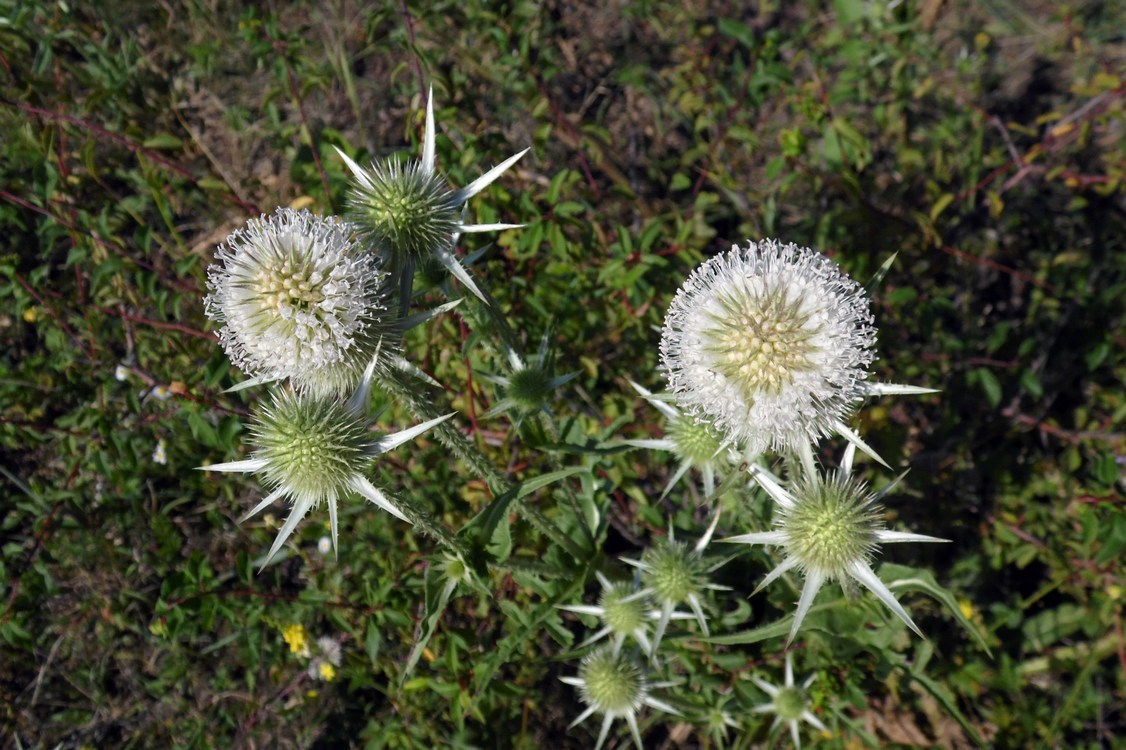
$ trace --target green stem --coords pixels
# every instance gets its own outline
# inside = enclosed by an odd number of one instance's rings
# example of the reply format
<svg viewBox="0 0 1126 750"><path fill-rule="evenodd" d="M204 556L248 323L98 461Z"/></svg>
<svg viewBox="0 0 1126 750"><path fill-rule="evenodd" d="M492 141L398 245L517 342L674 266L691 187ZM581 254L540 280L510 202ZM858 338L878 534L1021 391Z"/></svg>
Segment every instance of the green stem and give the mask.
<svg viewBox="0 0 1126 750"><path fill-rule="evenodd" d="M464 560L468 560L471 553L464 541L448 531L438 522L436 518L413 502L401 496L393 494L386 490L382 490L384 494L408 519L412 525L442 544Z"/></svg>
<svg viewBox="0 0 1126 750"><path fill-rule="evenodd" d="M465 461L485 482L495 497L513 490L513 484L500 473L454 424L446 420L429 431L459 458ZM406 375L393 371L380 374L378 378L380 385L392 395L402 399L417 419L427 421L442 416L435 404L417 396L418 387L404 382ZM564 549L577 560L584 560L586 556L581 547L572 540L537 508L529 504L525 498L517 498L513 504L515 511L553 542Z"/></svg>

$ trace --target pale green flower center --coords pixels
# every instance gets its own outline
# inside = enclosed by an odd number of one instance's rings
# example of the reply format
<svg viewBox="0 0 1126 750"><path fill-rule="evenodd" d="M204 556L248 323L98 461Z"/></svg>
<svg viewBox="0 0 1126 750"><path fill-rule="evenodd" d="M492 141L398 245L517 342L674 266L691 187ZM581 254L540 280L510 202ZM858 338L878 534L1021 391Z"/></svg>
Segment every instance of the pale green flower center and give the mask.
<svg viewBox="0 0 1126 750"><path fill-rule="evenodd" d="M630 596L636 593L629 584L620 583L614 585L603 593L600 604L604 612L603 619L605 623L616 634L631 635L644 626L646 617L646 611L645 603L642 598L624 601Z"/></svg>
<svg viewBox="0 0 1126 750"><path fill-rule="evenodd" d="M796 721L801 719L807 709L807 700L803 691L795 687L782 687L774 699L775 714L784 721Z"/></svg>
<svg viewBox="0 0 1126 750"><path fill-rule="evenodd" d="M775 394L793 382L795 373L816 369L812 357L816 350L811 341L811 332L806 328L811 315L803 310L802 298L790 299L787 290L767 290L756 294L744 289L742 294L728 296L721 300L723 316L711 317L712 325L702 332L706 347L714 356L713 369L737 385L753 402L753 395L759 392Z"/></svg>
<svg viewBox="0 0 1126 750"><path fill-rule="evenodd" d="M646 551L641 560L646 566L642 574L643 582L653 590L655 599L663 604L673 604L686 601L704 586L704 573L702 561L697 553L686 545L668 540L664 540Z"/></svg>
<svg viewBox="0 0 1126 750"><path fill-rule="evenodd" d="M712 462L722 446L722 441L718 432L707 422L699 422L691 416L684 416L669 423L669 434L676 446L677 455L694 467L702 467Z"/></svg>
<svg viewBox="0 0 1126 750"><path fill-rule="evenodd" d="M289 307L305 312L310 312L326 298L321 286L324 280L321 272L310 269L308 265L295 260L295 256L309 253L309 249L289 247L285 256L264 259L254 277L255 291L262 303L263 308L280 316L283 309ZM302 241L300 237L289 237L284 240L288 244ZM305 238L306 244L312 241Z"/></svg>
<svg viewBox="0 0 1126 750"><path fill-rule="evenodd" d="M287 393L277 396L271 407L265 410L252 428L258 448L254 456L266 460L264 472L269 483L276 487L284 485L296 498L316 503L342 494L353 476L364 473L371 463L371 441L364 420L359 418L336 399L320 399Z"/></svg>
<svg viewBox="0 0 1126 750"><path fill-rule="evenodd" d="M867 560L876 544L876 533L879 529L880 514L865 486L833 474L828 479L805 483L793 494L794 506L785 511L780 525L788 537L786 545L788 552L804 567L816 569L833 578L842 574L850 563Z"/></svg>
<svg viewBox="0 0 1126 750"><path fill-rule="evenodd" d="M527 367L512 374L509 379L507 395L522 407L530 409L539 408L546 400L550 391L549 384L550 380L545 372L537 367Z"/></svg>
<svg viewBox="0 0 1126 750"><path fill-rule="evenodd" d="M643 675L639 667L623 655L615 655L607 648L589 655L580 666L580 678L584 681L586 701L607 715L618 716L637 710L644 698L645 685Z"/></svg>
<svg viewBox="0 0 1126 750"><path fill-rule="evenodd" d="M451 204L452 194L439 175L425 173L418 162L403 165L396 161L389 161L373 167L366 182L357 185L352 196L350 218L362 233L374 240L385 250L390 252L395 263L403 262L408 256L419 260L448 249L453 233L459 225L458 206Z"/></svg>

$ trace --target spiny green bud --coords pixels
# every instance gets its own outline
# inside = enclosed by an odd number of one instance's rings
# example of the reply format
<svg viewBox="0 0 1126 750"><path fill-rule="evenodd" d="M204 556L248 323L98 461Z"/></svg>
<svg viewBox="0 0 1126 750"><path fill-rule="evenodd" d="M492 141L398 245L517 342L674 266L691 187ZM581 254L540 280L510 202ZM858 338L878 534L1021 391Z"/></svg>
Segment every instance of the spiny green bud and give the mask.
<svg viewBox="0 0 1126 750"><path fill-rule="evenodd" d="M294 500L316 507L325 499L335 499L345 493L353 476L366 474L374 460L373 442L366 418L348 408L347 403L334 399L306 397L291 391L275 392L272 403L263 409L250 428L257 448L254 457L264 462L263 473L268 484L276 488L284 487Z"/></svg>
<svg viewBox="0 0 1126 750"><path fill-rule="evenodd" d="M802 718L808 709L808 702L804 691L796 687L781 687L774 699L774 707L776 715L783 721L796 721Z"/></svg>
<svg viewBox="0 0 1126 750"><path fill-rule="evenodd" d="M723 446L721 435L710 423L699 418L693 419L690 415L668 422L669 436L674 441L677 457L695 467L702 467L710 464Z"/></svg>
<svg viewBox="0 0 1126 750"><path fill-rule="evenodd" d="M640 708L646 695L644 674L638 664L622 653L615 654L611 648L601 648L584 658L579 669L579 678L583 681L582 694L583 700L599 712L614 717L621 716L635 712Z"/></svg>
<svg viewBox="0 0 1126 750"><path fill-rule="evenodd" d="M700 593L707 583L707 568L703 561L699 552L686 544L667 539L663 539L645 551L641 559L643 585L652 590L654 599L661 604L675 604L688 601L692 597Z"/></svg>
<svg viewBox="0 0 1126 750"><path fill-rule="evenodd" d="M838 474L829 476L828 481L807 481L793 493L798 500L793 507L785 510L782 523L788 536L788 551L802 568L813 568L833 577L840 577L854 561L868 559L877 544L877 532L882 529L882 509L874 502L865 485Z"/></svg>
<svg viewBox="0 0 1126 750"><path fill-rule="evenodd" d="M631 636L639 630L643 628L649 618L649 611L643 596L639 596L631 583L617 582L603 592L599 603L604 612L603 620L613 633Z"/></svg>
<svg viewBox="0 0 1126 750"><path fill-rule="evenodd" d="M442 177L418 162L402 163L395 158L373 164L357 178L350 193L347 217L357 228L358 234L391 258L393 267L399 267L410 260L420 261L449 248L454 233L460 223L460 205Z"/></svg>
<svg viewBox="0 0 1126 750"><path fill-rule="evenodd" d="M516 371L510 376L506 396L523 409L532 410L539 409L547 400L551 392L551 379L543 369L534 366L530 366Z"/></svg>

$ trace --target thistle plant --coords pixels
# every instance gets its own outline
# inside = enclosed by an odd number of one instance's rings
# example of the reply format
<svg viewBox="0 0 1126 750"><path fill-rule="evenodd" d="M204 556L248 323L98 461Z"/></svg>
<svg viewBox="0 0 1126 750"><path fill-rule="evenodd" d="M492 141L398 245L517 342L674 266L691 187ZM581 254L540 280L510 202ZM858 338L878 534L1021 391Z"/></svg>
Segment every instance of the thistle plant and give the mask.
<svg viewBox="0 0 1126 750"><path fill-rule="evenodd" d="M579 373L557 375L548 333L530 358L518 353L519 331L453 253L460 234L517 228L518 224L467 223L467 202L527 153L521 150L461 189L452 189L437 171L433 95L427 99L422 154L418 161L388 159L362 166L338 149L352 179L346 221L285 208L251 221L221 245L208 274L207 314L220 325L220 344L251 385L276 384L254 413L248 458L201 468L260 475L268 491L242 521L283 500L292 507L261 565L269 564L309 512L327 505L331 534L317 545L323 553L337 549L339 503L358 497L438 538L445 546L425 573L425 612L400 674L405 679L425 654L460 583L488 595L488 576L498 570L533 587L549 612L559 600L555 582L595 568L605 515L588 465L581 495L568 486L555 495L570 502L544 512L533 500L537 491L580 472L559 457L582 451L580 433L557 427L549 403L553 392ZM873 395L927 392L923 388L869 382L877 334L865 292L827 257L807 248L765 239L732 248L694 270L669 306L660 344L660 362L670 393L658 396L630 380L632 387L666 419L664 439L625 441L631 447L673 452L679 464L660 495L663 500L689 472L698 472L709 500L750 481L763 488L775 503L774 529L731 536L726 542L777 546L785 555L755 591L796 569L805 579L786 643L792 643L824 582L838 580L849 594L858 584L870 590L913 630L919 629L871 567L880 544L941 539L884 528L878 494L850 475L857 448L883 461L848 425L862 401ZM694 620L708 639L707 592L727 590L710 578L719 565L703 555L721 520L716 513L695 545L678 541L672 531L626 563L637 569L636 580L616 582L596 572L601 591L597 605L573 604L557 608L601 621L579 649L601 642L563 682L578 687L586 707L571 726L601 714L596 750L603 746L615 719L626 719L634 743L641 748L638 714L645 707L677 713L651 692L673 683L653 682L636 656L675 672L679 661L657 657L672 620ZM474 293L457 312L477 342L508 365L501 375L475 370L499 390L488 418L507 412L518 429L525 418L543 414L555 448L543 451L549 473L509 478L442 410L419 381L438 382L405 358L404 333L415 324L454 309L461 299L427 312L409 313L416 270L442 268ZM408 500L376 487L369 478L379 456L429 430L478 477L491 497L478 516L453 535ZM754 708L788 724L796 745L800 721L825 729L809 709L803 686L795 687L789 653L784 684L777 687L753 677L772 702ZM320 639L314 655L306 631L288 630L285 641L306 660L309 678L330 682L342 660L339 641ZM374 430L367 406L373 382L422 423L389 435ZM510 516L520 516L548 542L542 561L514 553ZM717 692L714 705L699 704L704 729L720 742L737 723ZM840 470L826 474L816 467L814 447L836 434L849 441ZM790 464L785 483L764 467L769 451ZM665 651L674 655L680 646L670 638Z"/></svg>
<svg viewBox="0 0 1126 750"><path fill-rule="evenodd" d="M507 344L503 345L510 370L509 374L501 375L485 372L477 372L482 378L503 388L502 396L483 417L491 418L507 412L512 416L514 423L518 424L527 416L541 412L549 417L553 416L549 403L553 392L579 375L577 371L554 376L555 353L550 346L550 333L545 332L535 355L528 357L521 355Z"/></svg>
<svg viewBox="0 0 1126 750"><path fill-rule="evenodd" d="M800 748L799 723L803 721L823 732L828 732L827 727L811 712L807 691L816 678L816 674L811 675L799 688L795 685L791 652L785 654L785 672L783 685L775 686L752 674L751 680L771 698L770 702L753 708L752 713L771 713L775 715L772 730L784 723L788 726L795 748Z"/></svg>
<svg viewBox="0 0 1126 750"><path fill-rule="evenodd" d="M666 315L661 344L661 365L677 403L691 414L709 420L729 442L741 444L751 459L765 451L796 452L825 437L839 434L883 462L846 423L866 396L881 393L926 391L898 386L870 387L866 382L874 355L876 330L865 291L824 255L809 249L768 239L733 248L698 267L678 291Z"/></svg>
<svg viewBox="0 0 1126 750"><path fill-rule="evenodd" d="M786 556L755 589L756 593L788 571L796 569L804 575L805 581L786 643L793 641L822 584L838 579L849 593L856 582L869 590L922 638L922 633L889 589L872 570L871 562L881 544L909 542L943 542L947 540L909 532L887 530L882 522L883 511L877 502L895 487L895 482L878 493L871 492L866 484L855 479L851 474L855 446L849 445L839 471L824 475L820 472L803 474L787 490L765 472L751 466L751 475L778 505L775 527L772 531L747 533L721 540L725 542L779 546Z"/></svg>
<svg viewBox="0 0 1126 750"><path fill-rule="evenodd" d="M267 565L307 513L323 504L328 506L333 550L338 546L338 501L358 495L402 520L409 520L403 509L372 484L366 476L379 456L423 433L453 415L446 415L393 434L378 435L368 431L373 421L365 414L374 362L364 374L359 387L348 402L305 395L295 390L274 391L270 404L262 408L250 428L254 449L249 459L200 467L209 471L261 474L272 491L240 520L246 521L279 499L289 500L292 509L262 564Z"/></svg>
<svg viewBox="0 0 1126 750"><path fill-rule="evenodd" d="M565 677L559 678L565 683L579 688L581 697L587 708L571 723L571 727L576 726L595 713L604 716L594 750L600 750L607 737L614 719L624 718L629 726L633 740L638 750L644 750L637 721L637 713L645 706L676 715L677 711L666 703L653 697L650 692L653 688L668 687L669 683L650 683L642 666L624 653L608 645L590 653L582 660L577 677Z"/></svg>
<svg viewBox="0 0 1126 750"><path fill-rule="evenodd" d="M348 217L356 226L359 235L385 257L389 270L399 281L401 309L407 308L416 267L429 260L435 260L483 301L484 297L466 270L451 252L457 235L520 228L520 224L467 224L462 221L462 210L468 200L483 190L527 153L526 149L505 160L463 188L452 190L435 168L435 129L432 88L427 101L422 157L419 161L404 163L395 158L373 163L365 169L337 147L338 152L354 178L349 198Z"/></svg>
<svg viewBox="0 0 1126 750"><path fill-rule="evenodd" d="M233 364L251 377L254 384L291 379L298 390L320 396L347 394L356 388L364 371L378 350L385 359L395 354L400 333L389 308L388 272L381 267L379 260L358 243L349 224L282 207L271 215L250 220L245 227L232 233L217 251L216 261L208 270L208 294L204 301L206 314L221 325L219 341Z"/></svg>

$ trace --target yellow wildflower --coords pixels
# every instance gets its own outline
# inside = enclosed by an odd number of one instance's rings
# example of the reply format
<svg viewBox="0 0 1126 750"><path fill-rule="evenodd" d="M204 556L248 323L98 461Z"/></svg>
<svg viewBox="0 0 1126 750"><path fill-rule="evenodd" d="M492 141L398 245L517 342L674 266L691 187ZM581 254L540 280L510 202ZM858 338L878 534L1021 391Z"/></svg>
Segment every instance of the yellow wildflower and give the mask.
<svg viewBox="0 0 1126 750"><path fill-rule="evenodd" d="M291 624L282 629L283 638L289 647L292 653L303 658L308 658L310 654L308 639L308 635L303 625L299 624Z"/></svg>

